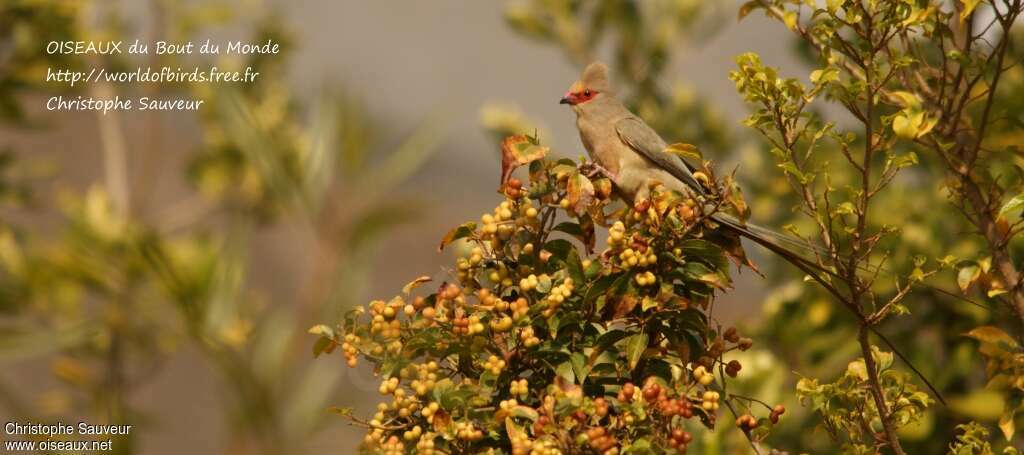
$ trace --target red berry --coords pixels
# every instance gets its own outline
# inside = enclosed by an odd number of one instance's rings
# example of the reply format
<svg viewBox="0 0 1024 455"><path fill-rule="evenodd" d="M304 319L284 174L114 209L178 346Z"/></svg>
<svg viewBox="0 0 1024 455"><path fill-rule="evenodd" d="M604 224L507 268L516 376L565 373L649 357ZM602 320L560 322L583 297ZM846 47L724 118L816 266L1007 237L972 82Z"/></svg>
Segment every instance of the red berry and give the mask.
<svg viewBox="0 0 1024 455"><path fill-rule="evenodd" d="M677 441L682 441L684 434L685 433L683 429L678 427L673 429L672 430L671 435L672 439L679 440Z"/></svg>
<svg viewBox="0 0 1024 455"><path fill-rule="evenodd" d="M631 401L635 392L635 386L631 383L627 383L622 387L622 392L625 399L624 401Z"/></svg>

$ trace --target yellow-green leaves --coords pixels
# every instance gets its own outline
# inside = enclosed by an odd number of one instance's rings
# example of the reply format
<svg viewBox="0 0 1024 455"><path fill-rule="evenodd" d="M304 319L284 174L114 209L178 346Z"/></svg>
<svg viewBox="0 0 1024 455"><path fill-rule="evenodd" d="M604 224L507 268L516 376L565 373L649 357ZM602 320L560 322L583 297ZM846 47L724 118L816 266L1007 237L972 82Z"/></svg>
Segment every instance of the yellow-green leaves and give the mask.
<svg viewBox="0 0 1024 455"><path fill-rule="evenodd" d="M897 136L904 139L913 140L928 134L935 126L938 122L938 118L927 114L922 105L922 101L918 95L909 92L901 91L896 91L891 93L903 110L892 117L892 129Z"/></svg>
<svg viewBox="0 0 1024 455"><path fill-rule="evenodd" d="M647 347L648 341L648 335L645 333L638 333L640 334L632 335L624 340L626 354L630 369L635 368Z"/></svg>
<svg viewBox="0 0 1024 455"><path fill-rule="evenodd" d="M1003 218L1010 214L1018 211L1024 208L1024 194L1018 194L1006 202L1001 208L999 214L1000 217Z"/></svg>
<svg viewBox="0 0 1024 455"><path fill-rule="evenodd" d="M407 284L402 288L402 292L406 295L408 295L416 288L425 283L432 281L432 278L429 276L420 276Z"/></svg>
<svg viewBox="0 0 1024 455"><path fill-rule="evenodd" d="M866 434L861 422L876 422L879 418L879 414L873 403L868 384L869 376L864 359L858 359L849 363L844 374L833 383L824 383L814 378L803 378L798 382L796 391L802 402L821 415L827 422L830 428L841 430L851 442L871 438L872 434ZM892 408L891 422L898 428L909 426L921 419L925 411L933 400L910 381L907 374L891 369L894 354L882 351L873 346L871 354L879 370L879 385L887 398L901 404Z"/></svg>
<svg viewBox="0 0 1024 455"><path fill-rule="evenodd" d="M968 264L960 268L957 277L957 282L958 286L962 292L966 292L970 285L976 281L981 275L981 269L978 265L971 263L973 264Z"/></svg>
<svg viewBox="0 0 1024 455"><path fill-rule="evenodd" d="M868 381L868 376L865 361L861 358L849 363L845 374L860 381ZM876 347L872 346L872 355L879 370L883 371L891 367L893 360L893 354L888 352L881 351Z"/></svg>
<svg viewBox="0 0 1024 455"><path fill-rule="evenodd" d="M973 284L978 284L980 291L984 292L987 297L991 298L1008 292L1003 284L1002 280L991 272L992 261L991 256L973 261L961 261L957 266L958 270L957 283L962 292L966 292Z"/></svg>
<svg viewBox="0 0 1024 455"><path fill-rule="evenodd" d="M783 21L787 28L792 30L796 30L798 23L798 14L794 11L786 11L783 15Z"/></svg>
<svg viewBox="0 0 1024 455"><path fill-rule="evenodd" d="M997 344L1004 344L1011 348L1018 348L1018 343L1002 330L993 326L982 326L973 329L963 335L975 339L984 343Z"/></svg>
<svg viewBox="0 0 1024 455"><path fill-rule="evenodd" d="M893 122L892 127L897 136L906 139L916 139L926 134L932 130L937 123L937 118L928 119L923 111L906 114L900 114L893 118Z"/></svg>
<svg viewBox="0 0 1024 455"><path fill-rule="evenodd" d="M921 107L922 102L919 96L913 93L908 92L904 91L893 91L892 94L894 98L898 99L901 106L905 108L912 108L916 109Z"/></svg>
<svg viewBox="0 0 1024 455"><path fill-rule="evenodd" d="M830 82L839 80L839 73L837 69L833 67L829 67L825 68L812 71L810 75L810 81L817 85L822 85Z"/></svg>
<svg viewBox="0 0 1024 455"><path fill-rule="evenodd" d="M916 6L912 6L910 12L904 20L902 21L901 26L908 27L921 23L929 19L931 15L935 13L936 9L933 5L924 8L920 8Z"/></svg>
<svg viewBox="0 0 1024 455"><path fill-rule="evenodd" d="M984 0L959 0L962 6L962 9L960 13L960 17L961 21L965 21L974 11L982 2Z"/></svg>
<svg viewBox="0 0 1024 455"><path fill-rule="evenodd" d="M982 326L971 330L963 335L981 342L979 351L986 359L986 371L989 381L986 387L991 390L1003 392L1005 400L1003 410L1000 416L998 426L1008 441L1015 435L1014 419L1017 412L1021 409L1024 398L1024 352L1017 341L1001 329L993 326Z"/></svg>
<svg viewBox="0 0 1024 455"><path fill-rule="evenodd" d="M330 353L337 347L336 334L332 328L323 324L319 324L312 327L308 330L308 333L319 336L319 337L312 347L312 351L315 358L324 353Z"/></svg>
<svg viewBox="0 0 1024 455"><path fill-rule="evenodd" d="M459 239L467 237L473 234L477 226L475 222L468 222L450 230L441 241L438 248L439 251L443 250L446 246Z"/></svg>
<svg viewBox="0 0 1024 455"><path fill-rule="evenodd" d="M977 422L972 422L965 424L957 425L958 434L954 441L949 447L948 455L996 455L989 440L989 430ZM1006 455L1019 455L1020 452L1012 447L1007 447L999 454Z"/></svg>

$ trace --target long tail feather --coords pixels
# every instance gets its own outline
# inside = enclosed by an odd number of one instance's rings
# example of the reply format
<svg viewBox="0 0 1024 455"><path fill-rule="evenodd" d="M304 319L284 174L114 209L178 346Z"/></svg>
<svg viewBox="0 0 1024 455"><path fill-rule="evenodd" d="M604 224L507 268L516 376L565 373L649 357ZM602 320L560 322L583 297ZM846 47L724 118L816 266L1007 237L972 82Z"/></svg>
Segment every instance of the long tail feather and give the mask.
<svg viewBox="0 0 1024 455"><path fill-rule="evenodd" d="M848 299L825 277L841 278L834 272L800 255L783 245L778 240L782 234L761 227L743 223L731 215L719 213L712 217L713 220L722 224L778 255L805 273L820 284L831 294L835 297L863 323L891 350L924 382L941 403L946 404L945 400L937 389L925 376L889 339L873 326L869 324L863 315L855 308L851 307ZM790 237L795 243L800 240ZM770 232L771 236L764 233Z"/></svg>
<svg viewBox="0 0 1024 455"><path fill-rule="evenodd" d="M748 222L744 223L729 214L716 214L715 219L736 229L737 224L750 233L744 235L753 240L752 234L765 239L770 239L780 246L788 245L790 253L795 254L803 251L820 256L828 257L832 253L826 248L809 242L799 238ZM914 285L925 287L939 294L982 308L988 309L990 307L963 295L923 282L919 282ZM877 271L890 275L895 275L892 270L882 265L860 265L857 270L867 273L873 273ZM838 278L836 273L828 269L821 269L822 272ZM849 257L841 254L838 259L842 261L847 261ZM816 262L810 261L817 270L821 268ZM806 259L805 255L799 255Z"/></svg>

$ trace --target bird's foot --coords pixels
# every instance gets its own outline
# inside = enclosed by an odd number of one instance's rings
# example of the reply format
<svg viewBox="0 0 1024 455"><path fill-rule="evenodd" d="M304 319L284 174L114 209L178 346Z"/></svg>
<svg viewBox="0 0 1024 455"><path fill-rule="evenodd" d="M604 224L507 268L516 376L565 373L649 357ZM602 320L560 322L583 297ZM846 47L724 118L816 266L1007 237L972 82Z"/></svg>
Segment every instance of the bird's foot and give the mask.
<svg viewBox="0 0 1024 455"><path fill-rule="evenodd" d="M592 179L598 176L606 177L610 180L614 181L614 174L596 162L586 162L579 167L580 171L587 177Z"/></svg>

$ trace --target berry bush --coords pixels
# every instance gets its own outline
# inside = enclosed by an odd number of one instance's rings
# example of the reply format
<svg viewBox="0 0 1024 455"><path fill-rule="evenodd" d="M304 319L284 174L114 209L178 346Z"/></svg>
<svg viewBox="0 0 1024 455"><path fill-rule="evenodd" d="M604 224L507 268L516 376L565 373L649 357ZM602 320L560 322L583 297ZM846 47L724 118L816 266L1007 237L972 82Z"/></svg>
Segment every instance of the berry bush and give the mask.
<svg viewBox="0 0 1024 455"><path fill-rule="evenodd" d="M440 244L462 248L448 279L434 287L429 276L414 280L390 301L377 300L351 311L338 326L318 325L310 331L320 336L313 350L318 355L340 349L350 367L369 361L381 379L379 391L385 398L369 420L339 409L347 419L368 429L362 447L368 453L500 453L525 454L594 453L685 453L699 431L714 428L724 410L752 443L764 438L786 409L727 393L727 381L741 372L742 364L729 358L730 351L750 349L752 340L715 322L713 311L716 292L730 287L729 260L744 261L734 239L722 238L708 215L726 208L742 216L744 204L728 178L717 181L706 167L700 176L713 196L699 200L655 187L651 198L628 208L614 203L611 184L592 163L546 159L548 150L531 137L513 136L503 141L502 200L492 212L450 231ZM528 184L510 176L517 167L529 165ZM598 228L608 230L604 248L597 251ZM692 154L692 147L678 146L671 149ZM418 292L430 286L435 292Z"/></svg>

